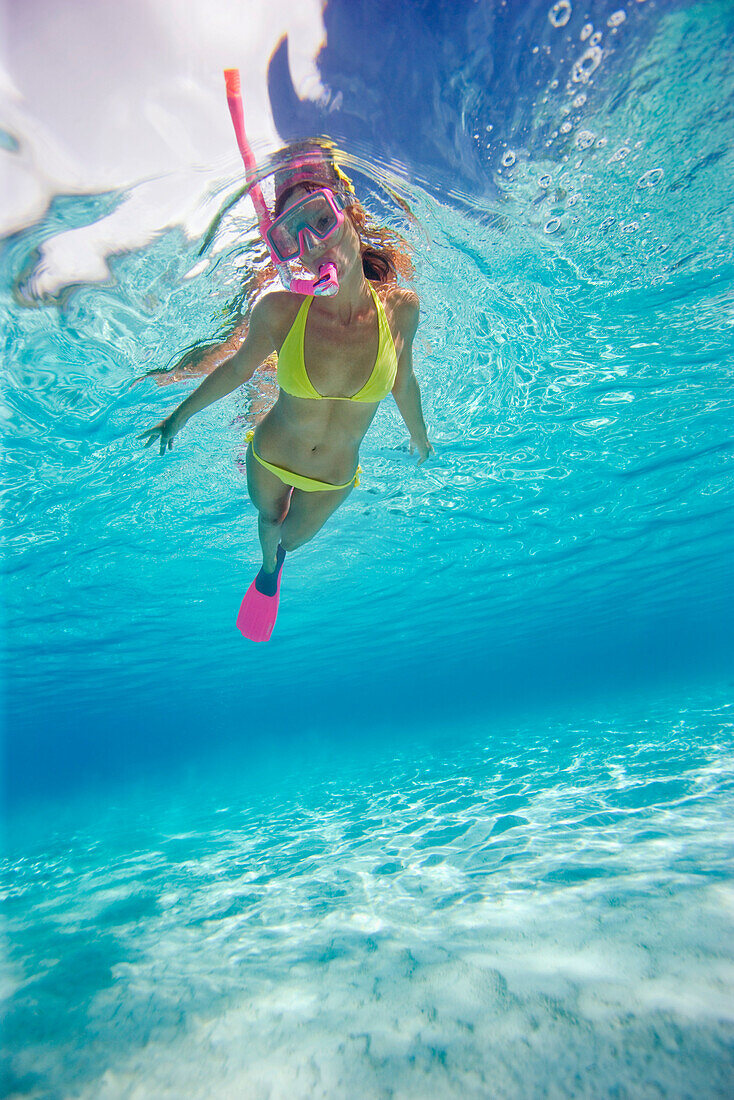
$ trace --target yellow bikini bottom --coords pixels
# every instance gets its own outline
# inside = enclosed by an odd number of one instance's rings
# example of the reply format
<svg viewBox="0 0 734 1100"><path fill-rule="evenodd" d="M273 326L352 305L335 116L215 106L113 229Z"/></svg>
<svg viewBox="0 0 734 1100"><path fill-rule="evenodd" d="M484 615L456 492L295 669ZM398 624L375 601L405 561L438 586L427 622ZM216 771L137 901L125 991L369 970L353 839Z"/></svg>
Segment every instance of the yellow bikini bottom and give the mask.
<svg viewBox="0 0 734 1100"><path fill-rule="evenodd" d="M282 468L263 459L255 450L253 439L255 430L249 430L246 435L246 440L250 445L253 455L258 462L277 477L286 485L309 492L335 490L342 490L353 486L358 487L360 483L359 476L362 466L358 466L352 479L343 485L337 485L317 480Z"/></svg>

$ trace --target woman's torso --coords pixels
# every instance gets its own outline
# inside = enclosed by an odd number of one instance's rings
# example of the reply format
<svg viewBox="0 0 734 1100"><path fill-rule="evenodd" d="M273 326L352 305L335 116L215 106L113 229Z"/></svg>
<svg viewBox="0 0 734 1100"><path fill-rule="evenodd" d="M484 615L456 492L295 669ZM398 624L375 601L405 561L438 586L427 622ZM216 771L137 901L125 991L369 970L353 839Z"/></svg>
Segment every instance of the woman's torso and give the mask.
<svg viewBox="0 0 734 1100"><path fill-rule="evenodd" d="M344 326L333 314L320 309L316 298L308 310L303 338L303 361L307 377L316 392L331 398L315 399L295 396L282 390L275 405L259 425L256 435L257 451L269 461L308 476L334 483L348 481L358 462L359 447L380 402L344 400L360 392L373 374L380 344L378 312L374 304ZM271 294L271 329L276 349L280 352L303 304L303 297L283 292ZM404 342L399 323L397 307L403 292L394 286L376 288L383 306L397 357L401 354Z"/></svg>

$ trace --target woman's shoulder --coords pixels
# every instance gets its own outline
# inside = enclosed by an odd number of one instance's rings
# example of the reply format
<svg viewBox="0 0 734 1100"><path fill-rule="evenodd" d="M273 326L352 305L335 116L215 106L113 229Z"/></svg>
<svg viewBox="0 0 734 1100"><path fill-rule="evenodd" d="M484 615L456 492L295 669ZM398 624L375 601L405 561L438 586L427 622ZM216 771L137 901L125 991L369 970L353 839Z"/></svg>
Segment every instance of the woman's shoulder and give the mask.
<svg viewBox="0 0 734 1100"><path fill-rule="evenodd" d="M275 318L297 311L304 298L285 290L274 290L265 294L256 302L253 311L258 310L263 317Z"/></svg>
<svg viewBox="0 0 734 1100"><path fill-rule="evenodd" d="M263 295L256 303L252 310L251 321L262 324L275 334L280 333L284 327L290 327L294 321L297 313L303 301L303 297L284 290L276 290Z"/></svg>
<svg viewBox="0 0 734 1100"><path fill-rule="evenodd" d="M417 327L420 309L420 302L416 292L392 283L384 287L379 295L389 313L392 325L404 334L414 333Z"/></svg>

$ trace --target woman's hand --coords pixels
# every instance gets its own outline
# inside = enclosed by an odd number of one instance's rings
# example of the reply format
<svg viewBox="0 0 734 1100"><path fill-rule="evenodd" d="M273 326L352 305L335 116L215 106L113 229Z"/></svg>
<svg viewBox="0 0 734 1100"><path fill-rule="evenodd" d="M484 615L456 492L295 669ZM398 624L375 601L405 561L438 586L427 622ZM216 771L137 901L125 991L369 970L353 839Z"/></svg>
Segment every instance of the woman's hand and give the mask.
<svg viewBox="0 0 734 1100"><path fill-rule="evenodd" d="M163 456L167 450L173 450L173 439L184 423L177 415L177 410L168 417L152 428L138 435L137 439L147 439L146 448L158 439L160 443L160 455Z"/></svg>
<svg viewBox="0 0 734 1100"><path fill-rule="evenodd" d="M418 454L418 460L417 465L421 465L433 452L433 448L426 436L419 439L411 437L409 451L411 455L417 450Z"/></svg>

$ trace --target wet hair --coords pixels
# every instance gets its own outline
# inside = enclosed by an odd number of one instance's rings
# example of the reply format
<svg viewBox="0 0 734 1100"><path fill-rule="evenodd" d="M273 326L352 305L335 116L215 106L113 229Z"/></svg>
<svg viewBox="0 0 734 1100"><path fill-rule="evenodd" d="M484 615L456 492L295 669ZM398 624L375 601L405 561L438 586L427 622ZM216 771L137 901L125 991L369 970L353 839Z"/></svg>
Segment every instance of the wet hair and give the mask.
<svg viewBox="0 0 734 1100"><path fill-rule="evenodd" d="M381 283L397 281L398 274L409 280L413 276L414 270L402 240L396 233L373 224L363 206L347 188L342 179L328 162L324 161L313 174L319 178L285 181L276 190L274 217L278 217L286 207L290 196L298 187L311 192L327 187L341 199L346 213L358 234L364 275L370 281Z"/></svg>

